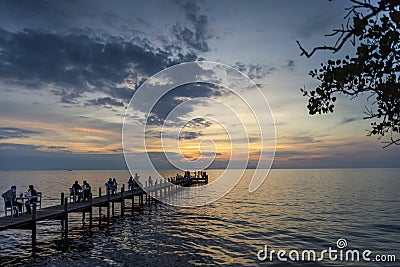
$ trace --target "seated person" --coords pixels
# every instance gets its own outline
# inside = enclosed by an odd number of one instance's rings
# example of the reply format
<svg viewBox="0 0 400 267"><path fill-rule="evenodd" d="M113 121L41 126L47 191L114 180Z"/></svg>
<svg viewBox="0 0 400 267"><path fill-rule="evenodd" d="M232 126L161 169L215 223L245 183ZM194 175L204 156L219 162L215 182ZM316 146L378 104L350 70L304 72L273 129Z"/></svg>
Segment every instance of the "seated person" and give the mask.
<svg viewBox="0 0 400 267"><path fill-rule="evenodd" d="M82 188L79 184L78 181L75 181L75 182L72 186L73 191L72 189L71 195L79 196L78 197L77 203L78 201L79 203L82 197ZM75 201L75 198L74 199Z"/></svg>
<svg viewBox="0 0 400 267"><path fill-rule="evenodd" d="M27 201L25 203L26 209L28 214L32 213L31 206L32 203L37 201L37 198L38 194L36 190L35 190L33 185L29 185L28 194L26 194L31 196L31 198Z"/></svg>
<svg viewBox="0 0 400 267"><path fill-rule="evenodd" d="M18 211L17 216L22 210L22 203L17 202L16 199L16 186L11 186L11 188L4 193L2 195L3 199L4 197L6 207L12 205L17 207Z"/></svg>
<svg viewBox="0 0 400 267"><path fill-rule="evenodd" d="M91 186L86 182L88 181L83 181L82 189L83 193L83 200L89 200L90 195L91 191Z"/></svg>

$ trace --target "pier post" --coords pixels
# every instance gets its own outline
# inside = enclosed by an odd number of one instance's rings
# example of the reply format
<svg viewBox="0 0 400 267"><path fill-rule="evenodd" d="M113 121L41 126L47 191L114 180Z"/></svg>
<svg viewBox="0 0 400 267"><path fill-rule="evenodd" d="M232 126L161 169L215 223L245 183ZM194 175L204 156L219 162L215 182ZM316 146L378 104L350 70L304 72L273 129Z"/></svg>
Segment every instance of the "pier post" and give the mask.
<svg viewBox="0 0 400 267"><path fill-rule="evenodd" d="M123 184L121 188L121 215L124 216L124 206L125 208L124 201L124 185L126 184Z"/></svg>
<svg viewBox="0 0 400 267"><path fill-rule="evenodd" d="M65 219L64 226L64 237L67 241L68 239L68 206L67 201L68 203L68 199L66 196L64 199L64 215Z"/></svg>
<svg viewBox="0 0 400 267"><path fill-rule="evenodd" d="M159 192L157 196L159 197L157 198L161 198L162 196L162 177L159 182L158 190ZM157 199L156 201L158 201Z"/></svg>
<svg viewBox="0 0 400 267"><path fill-rule="evenodd" d="M36 237L37 231L36 227L37 213L37 203L35 202L33 202L32 217L32 256L36 256Z"/></svg>
<svg viewBox="0 0 400 267"><path fill-rule="evenodd" d="M158 185L158 180L156 180L155 183L155 192L154 196L157 197L158 195L159 186Z"/></svg>
<svg viewBox="0 0 400 267"><path fill-rule="evenodd" d="M101 217L102 213L101 215L102 208L100 204L99 206L99 226L101 223ZM101 197L101 187L99 187L99 197Z"/></svg>
<svg viewBox="0 0 400 267"><path fill-rule="evenodd" d="M112 218L114 221L115 213L115 202L113 201L111 201L112 211Z"/></svg>
<svg viewBox="0 0 400 267"><path fill-rule="evenodd" d="M134 198L135 198L134 194L134 190L130 191L132 192L132 194L131 209L132 207L131 212L132 216L134 213Z"/></svg>
<svg viewBox="0 0 400 267"><path fill-rule="evenodd" d="M90 202L89 218L89 229L91 232L92 227L93 215L93 206L92 193L89 194Z"/></svg>
<svg viewBox="0 0 400 267"><path fill-rule="evenodd" d="M109 224L110 216L110 190L107 190L107 224Z"/></svg>
<svg viewBox="0 0 400 267"><path fill-rule="evenodd" d="M64 203L64 193L61 193L61 204L63 207ZM61 224L62 230L64 227L64 221L65 220L61 219Z"/></svg>

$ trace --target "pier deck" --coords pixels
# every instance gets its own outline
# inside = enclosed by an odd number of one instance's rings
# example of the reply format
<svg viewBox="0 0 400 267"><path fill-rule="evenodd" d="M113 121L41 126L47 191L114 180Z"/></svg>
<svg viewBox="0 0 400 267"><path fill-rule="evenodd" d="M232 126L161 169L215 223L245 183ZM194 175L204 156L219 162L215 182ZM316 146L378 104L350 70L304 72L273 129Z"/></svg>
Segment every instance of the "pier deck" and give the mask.
<svg viewBox="0 0 400 267"><path fill-rule="evenodd" d="M129 191L121 192L109 195L109 198L105 195L98 197L92 198L92 201L71 202L66 205L66 210L64 205L59 205L42 208L37 214L36 220L38 221L50 219L58 219L64 216L66 211L66 213L86 211L93 207L106 206L110 202L118 202L122 200L122 194L124 199L129 199L133 196L140 196L144 192L141 190L131 190ZM32 214L25 214L13 218L9 216L0 217L0 231L8 229L13 229L20 228L25 226L29 226L32 222Z"/></svg>

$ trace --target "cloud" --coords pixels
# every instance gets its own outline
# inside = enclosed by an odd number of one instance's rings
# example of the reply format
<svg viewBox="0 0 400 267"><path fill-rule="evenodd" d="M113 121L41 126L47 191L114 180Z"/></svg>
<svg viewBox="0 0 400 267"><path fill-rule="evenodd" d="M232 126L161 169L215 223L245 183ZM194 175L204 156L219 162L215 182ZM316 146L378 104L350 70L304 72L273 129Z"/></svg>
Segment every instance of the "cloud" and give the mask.
<svg viewBox="0 0 400 267"><path fill-rule="evenodd" d="M193 140L203 135L202 134L201 132L189 131L184 131L186 132L181 132L179 136L179 139L188 140Z"/></svg>
<svg viewBox="0 0 400 267"><path fill-rule="evenodd" d="M344 118L339 122L330 128L329 129L331 130L336 128L337 127L342 126L346 124L350 123L354 121L360 120L360 118L356 117L346 117Z"/></svg>
<svg viewBox="0 0 400 267"><path fill-rule="evenodd" d="M360 119L356 117L350 117L348 118L343 118L343 120L338 124L343 124L341 125L346 124Z"/></svg>
<svg viewBox="0 0 400 267"><path fill-rule="evenodd" d="M15 32L0 29L0 78L3 82L12 83L31 89L39 89L51 87L51 91L60 97L61 102L73 104L86 92L93 92L100 91L114 97L126 100L132 95L133 90L125 87L119 88L121 84L126 83L131 84L135 89L144 78L150 76L166 67L181 61L188 57L192 59L196 57L193 53L174 55L173 52L154 47L146 40L127 40L117 37L100 37L71 33L59 33L34 30L27 30Z"/></svg>
<svg viewBox="0 0 400 267"><path fill-rule="evenodd" d="M64 146L47 146L48 149L63 149L67 147Z"/></svg>
<svg viewBox="0 0 400 267"><path fill-rule="evenodd" d="M263 64L255 63L250 63L246 64L241 62L236 62L232 67L244 73L251 79L262 79L262 78L271 74L277 70L277 68L276 67L268 66Z"/></svg>
<svg viewBox="0 0 400 267"><path fill-rule="evenodd" d="M124 103L116 100L116 99L109 97L101 97L103 98L91 99L93 100L88 100L85 102L85 106L112 106L123 107L124 105Z"/></svg>
<svg viewBox="0 0 400 267"><path fill-rule="evenodd" d="M150 115L148 119L148 124L153 125L162 125L167 117L175 107L184 102L190 99L194 99L202 97L212 97L219 96L224 93L225 93L224 88L214 84L202 83L192 83L179 86L171 90L160 99L153 108ZM179 112L178 116L187 114L193 111L196 103L195 101L190 102L193 105L187 105L179 107Z"/></svg>
<svg viewBox="0 0 400 267"><path fill-rule="evenodd" d="M178 40L183 42L187 46L192 49L202 52L206 52L210 50L209 46L207 42L212 36L208 30L208 18L205 14L200 14L200 9L195 2L192 1L188 2L176 1L174 2L183 9L185 13L186 19L192 24L191 27L176 25L173 26L173 32Z"/></svg>
<svg viewBox="0 0 400 267"><path fill-rule="evenodd" d="M38 134L41 132L29 130L20 128L12 127L0 127L0 139L4 139L21 138L29 138L30 136L30 134Z"/></svg>
<svg viewBox="0 0 400 267"><path fill-rule="evenodd" d="M205 128L211 126L212 124L212 122L203 118L195 118L191 120L184 126L186 127L197 128L197 127L201 128Z"/></svg>
<svg viewBox="0 0 400 267"><path fill-rule="evenodd" d="M287 60L287 64L283 65L282 68L285 69L292 71L294 70L295 66L295 61L293 60Z"/></svg>
<svg viewBox="0 0 400 267"><path fill-rule="evenodd" d="M295 61L291 60L287 60L286 63L280 66L271 66L263 64L257 63L248 63L236 62L232 67L244 73L251 79L261 79L274 73L278 71L285 70L293 71L295 67Z"/></svg>

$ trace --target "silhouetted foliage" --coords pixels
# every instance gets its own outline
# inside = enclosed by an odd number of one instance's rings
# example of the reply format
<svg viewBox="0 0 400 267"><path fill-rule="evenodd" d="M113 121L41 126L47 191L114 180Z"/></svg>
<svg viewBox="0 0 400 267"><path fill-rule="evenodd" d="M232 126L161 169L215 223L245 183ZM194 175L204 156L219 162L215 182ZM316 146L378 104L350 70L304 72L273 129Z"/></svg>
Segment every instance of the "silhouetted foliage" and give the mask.
<svg viewBox="0 0 400 267"><path fill-rule="evenodd" d="M310 76L320 81L320 85L313 90L300 89L307 98L308 96L308 110L311 115L332 112L334 111L334 103L338 94L342 94L354 98L364 93L368 94L369 99L373 99L372 106L366 108L364 119L371 119L371 129L368 133L369 136L374 135L381 137L389 134L390 138L384 147L394 144L400 145L400 47L400 0L381 0L374 4L367 0L361 1L351 0L352 4L345 18L346 24L325 36L336 36L337 40L334 46L325 46L315 47L311 52L307 52L297 40L302 55L310 59L316 51L327 50L335 53L339 51L345 43L350 42L357 49L354 57L347 55L344 59L329 60L318 69L310 71Z"/></svg>

